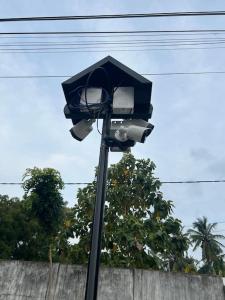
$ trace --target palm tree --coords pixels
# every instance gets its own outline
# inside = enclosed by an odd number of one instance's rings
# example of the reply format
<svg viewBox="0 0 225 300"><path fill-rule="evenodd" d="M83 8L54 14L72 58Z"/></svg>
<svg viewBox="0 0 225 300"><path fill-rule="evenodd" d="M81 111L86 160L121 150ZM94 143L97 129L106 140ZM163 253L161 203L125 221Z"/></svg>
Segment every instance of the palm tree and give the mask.
<svg viewBox="0 0 225 300"><path fill-rule="evenodd" d="M225 239L225 236L217 234L212 234L215 229L217 225L217 223L208 223L208 221L206 217L201 217L203 218L198 218L193 224L193 229L189 229L188 231L191 240L194 245L193 251L194 249L194 251L199 247L203 248L202 249L202 260L204 264L204 268L202 268L208 272L214 271L213 265L221 256L223 252L222 246L223 247L225 246L217 240Z"/></svg>

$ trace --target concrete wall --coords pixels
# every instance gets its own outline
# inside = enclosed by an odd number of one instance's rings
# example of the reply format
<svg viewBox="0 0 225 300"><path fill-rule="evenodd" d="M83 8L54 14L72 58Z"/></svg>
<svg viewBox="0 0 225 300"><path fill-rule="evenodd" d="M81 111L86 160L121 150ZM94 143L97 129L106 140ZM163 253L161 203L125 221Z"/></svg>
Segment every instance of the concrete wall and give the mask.
<svg viewBox="0 0 225 300"><path fill-rule="evenodd" d="M177 273L167 273L155 271L123 269L112 269L102 268L100 273L99 300L196 300L224 300L223 285L222 278L216 277L193 275L189 275ZM42 300L47 299L48 283L49 274L48 271L48 264L44 263L39 263L16 261L0 261L0 300ZM83 300L85 287L86 271L83 267L77 266L54 264L53 271L52 286L50 290L48 299L55 300Z"/></svg>

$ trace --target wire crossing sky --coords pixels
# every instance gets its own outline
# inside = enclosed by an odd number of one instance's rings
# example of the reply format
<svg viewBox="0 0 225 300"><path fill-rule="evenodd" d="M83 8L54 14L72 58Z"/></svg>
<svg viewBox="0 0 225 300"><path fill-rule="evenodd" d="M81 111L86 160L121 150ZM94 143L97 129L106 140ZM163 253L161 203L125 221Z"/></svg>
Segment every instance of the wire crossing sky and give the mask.
<svg viewBox="0 0 225 300"><path fill-rule="evenodd" d="M140 75L147 76L170 76L189 75L205 75L210 74L208 75L215 74L225 74L225 71L198 71L194 72L174 72L156 73L144 73ZM35 79L46 78L69 78L73 76L72 74L70 75L20 75L2 76L0 74L0 78L3 79Z"/></svg>
<svg viewBox="0 0 225 300"><path fill-rule="evenodd" d="M163 35L161 34L169 35L167 34L173 35L177 35L177 34L181 35L190 34L223 34L225 31L225 29L187 29L185 30L132 30L134 31L128 30L123 30L125 31L120 30L114 31L34 31L12 32L0 32L0 35L69 35L73 34L80 35L85 35L92 34L90 35L102 34L100 35L107 34L107 37L110 33L111 34L118 36L118 34L123 34L123 36L125 35L132 36L135 34L141 35L142 34Z"/></svg>
<svg viewBox="0 0 225 300"><path fill-rule="evenodd" d="M42 21L58 21L81 20L89 20L112 19L119 19L142 18L153 18L176 17L180 17L199 16L197 17L204 16L223 16L225 15L225 11L186 11L182 12L167 12L145 13L140 13L118 14L109 14L101 15L103 14L95 15L85 15L63 16L46 16L28 17L0 18L0 22L21 22Z"/></svg>
<svg viewBox="0 0 225 300"><path fill-rule="evenodd" d="M209 183L225 183L225 179L221 180L195 180L177 181L160 181L162 185L163 184L192 184ZM63 184L68 185L86 185L92 182L66 182ZM0 185L20 185L23 183L21 182L0 182Z"/></svg>

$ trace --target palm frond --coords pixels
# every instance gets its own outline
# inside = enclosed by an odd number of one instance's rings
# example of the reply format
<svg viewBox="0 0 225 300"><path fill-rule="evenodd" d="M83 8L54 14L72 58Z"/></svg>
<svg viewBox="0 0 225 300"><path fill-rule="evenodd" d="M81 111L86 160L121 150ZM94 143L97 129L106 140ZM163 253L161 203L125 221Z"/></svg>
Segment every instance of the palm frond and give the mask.
<svg viewBox="0 0 225 300"><path fill-rule="evenodd" d="M214 234L211 236L215 239L225 239L225 236L224 235L220 235Z"/></svg>

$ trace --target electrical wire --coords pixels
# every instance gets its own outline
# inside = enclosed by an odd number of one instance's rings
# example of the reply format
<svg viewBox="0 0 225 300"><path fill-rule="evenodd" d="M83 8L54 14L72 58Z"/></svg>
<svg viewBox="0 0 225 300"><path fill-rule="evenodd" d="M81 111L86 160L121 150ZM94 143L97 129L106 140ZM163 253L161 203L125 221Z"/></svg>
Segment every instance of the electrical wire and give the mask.
<svg viewBox="0 0 225 300"><path fill-rule="evenodd" d="M96 123L97 130L100 135L102 135L102 132L100 132L98 123L99 121L99 117L100 115L108 105L106 104L110 104L113 97L113 94L112 81L110 76L106 69L103 67L99 67L90 72L89 74L86 82L85 95L86 105L88 109L87 92L87 88L89 87L91 78L92 78L94 73L99 70L101 70L105 75L105 77L107 81L107 88L109 89L105 89L103 88L102 90L105 94L106 100L102 102L101 101L101 106L98 112L97 113L97 118L96 115L94 116L97 120L97 125Z"/></svg>
<svg viewBox="0 0 225 300"><path fill-rule="evenodd" d="M186 11L184 12L167 12L145 13L139 13L117 14L108 14L88 15L84 15L62 16L46 16L24 17L18 17L0 18L0 22L21 22L44 21L60 21L81 20L88 20L111 19L119 19L142 18L152 18L161 17L159 18L166 17L182 17L187 16L185 17L194 16L223 16L225 15L225 11Z"/></svg>
<svg viewBox="0 0 225 300"><path fill-rule="evenodd" d="M147 76L163 76L180 75L199 75L216 74L225 74L225 71L198 71L196 72L175 72L159 73L148 73L142 74L140 75Z"/></svg>
<svg viewBox="0 0 225 300"><path fill-rule="evenodd" d="M98 100L97 103L90 104L88 101L86 91L86 85L81 85L83 86L79 86L69 92L69 94L71 97L72 95L70 104L68 104L69 108L71 111L76 110L84 111L85 109L86 108L89 113L90 117L90 118L95 119L96 117L96 113L102 111L102 107L108 102L107 98L105 101L101 101L101 99ZM83 91L84 89L84 96L85 98L83 99L81 94L81 90ZM104 91L107 95L107 90L103 88L102 87L102 91ZM72 96L74 93L74 97Z"/></svg>
<svg viewBox="0 0 225 300"><path fill-rule="evenodd" d="M160 181L161 184L196 184L207 183L205 184L212 183L225 183L225 179L220 179L222 180L196 180L174 181ZM90 182L66 182L65 185L86 185L92 183ZM0 185L20 185L23 183L21 182L0 182ZM225 221L224 222L225 224Z"/></svg>
<svg viewBox="0 0 225 300"><path fill-rule="evenodd" d="M225 42L225 38L221 37L220 38L216 37L210 38L194 37L196 38L188 39L183 37L175 39L173 38L169 38L153 39L144 39L134 39L128 35L129 39L125 39L109 40L86 40L81 42L80 40L68 43L69 42L50 41L42 42L44 41L31 42L27 42L23 41L11 43L1 43L0 53L52 53L85 52L127 51L148 51L173 50L177 50L202 49L218 49L223 47L218 47L202 48L186 47L193 45L197 46L204 45L213 45L222 44ZM127 49L118 49L111 47L115 45L119 45L123 48L129 48ZM144 45L150 46L151 48L145 49L136 49L139 48L143 48ZM167 49L152 48L154 46L164 47ZM102 49L103 44L105 46L110 46L110 48ZM63 46L68 46L66 47L53 47L58 45ZM168 48L173 46L177 46L179 48ZM69 46L77 46L75 47L67 47ZM14 48L18 46L21 48ZM134 47L135 49L129 49ZM133 39L131 41L130 37ZM39 46L38 48L34 46ZM62 51L55 51L60 50Z"/></svg>
<svg viewBox="0 0 225 300"><path fill-rule="evenodd" d="M166 76L193 75L198 75L217 74L225 74L225 71L198 71L194 72L173 72L155 73L143 73L139 75L146 76ZM74 75L19 75L5 76L1 76L0 74L0 79L31 79L58 78L69 78L73 76Z"/></svg>
<svg viewBox="0 0 225 300"><path fill-rule="evenodd" d="M91 71L88 75L84 89L84 94L85 98L86 106L91 116L92 115L94 114L93 118L97 117L95 115L96 111L91 111L90 107L88 103L87 96L87 90L90 86L90 81L94 74L98 71L102 71L105 75L106 81L107 79L108 90L104 88L103 87L102 91L105 91L106 95L106 99L104 102L100 102L100 111L101 111L106 103L108 103L110 98L111 82L110 76L106 69L103 67L97 67L97 68Z"/></svg>
<svg viewBox="0 0 225 300"><path fill-rule="evenodd" d="M102 38L131 37L155 37L190 36L194 37L203 36L207 36L211 35L216 36L220 36L225 34L225 29L219 29L215 30L168 30L162 31L158 30L128 31L99 31L87 32L83 31L79 32L61 32L61 34L58 32L4 32L0 32L0 39L19 39L17 40L26 39L52 39L67 38L65 39L72 38L94 38L98 37Z"/></svg>
<svg viewBox="0 0 225 300"><path fill-rule="evenodd" d="M65 49L63 50L50 51L47 51L39 49L33 49L19 50L12 51L11 49L7 51L4 49L0 49L0 53L3 54L26 54L24 53L31 54L54 54L59 53L57 54L68 53L95 53L116 52L141 52L162 51L173 51L194 50L201 50L224 49L225 47L221 46L217 46L215 47L190 47L170 48L155 48L131 49L108 48L104 49L97 50L93 49L92 48L87 50L79 48L79 51L76 47L74 51L73 48L63 48Z"/></svg>
<svg viewBox="0 0 225 300"><path fill-rule="evenodd" d="M192 184L207 183L225 183L225 179L223 180L195 180L179 181L163 181L160 183L165 184Z"/></svg>
<svg viewBox="0 0 225 300"><path fill-rule="evenodd" d="M74 97L71 98L72 100L70 104L68 104L69 108L73 111L74 110L83 111L85 107L89 113L90 119L96 119L97 117L97 131L101 134L102 134L99 129L98 126L98 120L100 115L104 110L109 102L110 104L113 95L110 95L113 93L112 84L110 77L110 76L107 71L104 67L99 67L90 72L89 74L86 80L86 81L85 85L79 86L78 85L75 89L71 90L69 94L70 96L74 94ZM97 102L97 103L90 104L87 98L87 89L93 86L90 83L91 80L93 76L97 71L102 71L104 74L107 81L107 88L102 87L101 90L101 97ZM84 91L84 99L82 99L81 90ZM81 104L82 100L83 100L84 104ZM78 101L76 100L79 99Z"/></svg>
<svg viewBox="0 0 225 300"><path fill-rule="evenodd" d="M123 48L125 47L129 49L130 48L140 48L144 46L142 45L146 45L149 47L153 47L157 46L160 47L164 47L169 50L171 49L166 47L179 46L180 47L179 48L176 49L189 49L185 46L189 46L210 45L214 45L225 44L225 39L220 39L222 40L212 41L205 41L197 42L199 41L187 42L189 41L184 42L154 41L132 42L133 41L121 42L108 42L90 43L86 44L82 43L72 43L71 45L74 45L78 47L55 47L53 46L58 44L50 44L51 47L44 45L39 45L42 47L38 48L34 48L38 45L25 45L19 46L22 48L0 48L0 51L7 51L11 52L22 51L26 52L27 51L32 51L53 50L82 50L89 49L93 50L93 45L95 49L102 49L102 45L106 46L110 45L109 51L110 51L114 50L113 45L118 45ZM3 47L15 47L19 45L17 45L0 45ZM61 45L70 46L70 44L69 44L63 43L65 44L59 44ZM29 46L31 48L24 48L22 47L27 47ZM180 46L184 46L186 47L181 47Z"/></svg>
<svg viewBox="0 0 225 300"><path fill-rule="evenodd" d="M44 35L61 35L64 37L74 35L83 36L89 35L94 36L97 34L101 36L104 35L110 36L108 35L116 36L119 34L123 36L126 35L133 36L134 34L137 35L143 34L154 35L159 35L163 34L170 35L168 34L175 35L179 34L177 35L195 34L199 35L200 34L224 34L225 30L225 29L191 29L181 30L178 29L174 30L128 30L106 31L37 31L15 32L0 32L0 36L9 35L9 37L4 37L7 38L11 38L13 34L14 35L17 35L21 37L19 38L24 38L24 35ZM27 38L31 38L32 37L28 36ZM36 37L34 38L38 38L40 37Z"/></svg>
<svg viewBox="0 0 225 300"><path fill-rule="evenodd" d="M44 42L40 41L36 42L26 42L4 43L0 44L1 47L6 47L6 49L13 47L38 47L36 46L43 47L52 46L51 50L54 49L53 46L91 46L91 47L95 46L110 45L110 46L115 45L139 45L137 46L143 45L147 45L151 44L160 46L189 45L213 44L219 44L225 42L225 37L221 38L217 38L198 38L192 39L182 38L176 39L178 38L168 39L133 39L105 40L96 40L74 41L70 42L66 41L62 42ZM23 48L18 49L23 51ZM29 50L31 49L33 48L29 48Z"/></svg>
<svg viewBox="0 0 225 300"><path fill-rule="evenodd" d="M170 184L173 183L177 184L184 183L219 183L225 183L225 180L199 180L195 181L164 181L160 182L163 184L168 183ZM72 186L77 185L87 185L92 183L90 182L67 182L63 184ZM0 185L22 185L22 182L0 182ZM225 224L225 221L223 220L221 221L216 221L210 223ZM222 230L217 230L214 232L225 232L225 229L220 229ZM191 224L187 225L183 225L184 228L190 227L193 225Z"/></svg>

